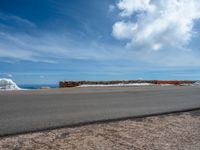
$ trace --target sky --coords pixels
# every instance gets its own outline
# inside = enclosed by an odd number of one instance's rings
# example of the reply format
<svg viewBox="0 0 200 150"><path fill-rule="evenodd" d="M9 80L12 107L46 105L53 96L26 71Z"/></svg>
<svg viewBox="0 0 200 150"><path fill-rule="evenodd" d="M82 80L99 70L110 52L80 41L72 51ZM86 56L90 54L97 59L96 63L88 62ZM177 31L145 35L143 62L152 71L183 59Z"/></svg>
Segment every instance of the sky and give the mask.
<svg viewBox="0 0 200 150"><path fill-rule="evenodd" d="M0 78L10 78L19 84L53 84L57 83L61 80L102 80L157 79L183 79L200 80L200 0L98 0L15 0L0 0Z"/></svg>

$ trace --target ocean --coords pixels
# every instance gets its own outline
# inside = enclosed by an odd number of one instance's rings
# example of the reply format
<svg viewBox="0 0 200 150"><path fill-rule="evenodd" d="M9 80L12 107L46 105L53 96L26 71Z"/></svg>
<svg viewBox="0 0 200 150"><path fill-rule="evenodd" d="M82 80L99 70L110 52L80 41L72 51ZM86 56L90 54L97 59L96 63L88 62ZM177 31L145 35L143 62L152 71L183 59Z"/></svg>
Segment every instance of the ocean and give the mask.
<svg viewBox="0 0 200 150"><path fill-rule="evenodd" d="M42 87L48 87L53 88L57 88L60 86L57 84L21 84L23 85L18 85L20 88L25 89L40 89Z"/></svg>

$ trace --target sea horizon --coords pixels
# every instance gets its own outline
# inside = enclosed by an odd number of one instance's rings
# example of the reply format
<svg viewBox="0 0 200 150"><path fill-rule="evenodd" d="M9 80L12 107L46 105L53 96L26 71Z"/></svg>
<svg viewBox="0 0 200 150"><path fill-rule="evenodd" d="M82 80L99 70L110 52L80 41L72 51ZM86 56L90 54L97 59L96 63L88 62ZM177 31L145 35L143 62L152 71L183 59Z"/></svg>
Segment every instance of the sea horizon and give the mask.
<svg viewBox="0 0 200 150"><path fill-rule="evenodd" d="M23 89L39 89L43 87L55 88L59 88L59 85L57 84L19 84L18 86Z"/></svg>

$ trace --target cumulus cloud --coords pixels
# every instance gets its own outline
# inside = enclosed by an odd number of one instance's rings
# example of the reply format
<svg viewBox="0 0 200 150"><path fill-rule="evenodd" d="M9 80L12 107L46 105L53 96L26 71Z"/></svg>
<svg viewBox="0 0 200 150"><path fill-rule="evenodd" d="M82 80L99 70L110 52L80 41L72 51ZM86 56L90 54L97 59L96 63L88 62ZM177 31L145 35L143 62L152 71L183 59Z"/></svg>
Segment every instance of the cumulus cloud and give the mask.
<svg viewBox="0 0 200 150"><path fill-rule="evenodd" d="M138 25L130 22L128 22L121 21L116 23L113 25L113 35L118 39L131 39L133 34L137 31Z"/></svg>
<svg viewBox="0 0 200 150"><path fill-rule="evenodd" d="M154 10L155 6L150 4L150 1L152 0L120 0L118 4L117 5L120 10L122 10L120 14L123 18L124 15L124 17L126 16L130 16L134 13L140 11L148 11L150 12Z"/></svg>
<svg viewBox="0 0 200 150"><path fill-rule="evenodd" d="M193 27L196 20L200 19L200 0L120 0L117 4L117 8L120 10L119 15L121 16L121 20L120 20L113 25L113 36L118 39L122 40L126 40L127 42L126 46L133 49L140 49L144 50L145 49L158 51L159 50L169 48L184 49L184 46L188 44L193 36Z"/></svg>

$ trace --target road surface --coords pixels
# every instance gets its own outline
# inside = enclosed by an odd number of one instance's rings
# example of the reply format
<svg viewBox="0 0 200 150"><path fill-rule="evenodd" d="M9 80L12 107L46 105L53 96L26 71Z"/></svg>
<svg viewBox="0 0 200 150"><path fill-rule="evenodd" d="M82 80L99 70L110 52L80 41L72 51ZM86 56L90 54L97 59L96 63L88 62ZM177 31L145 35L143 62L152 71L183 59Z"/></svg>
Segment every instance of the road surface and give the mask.
<svg viewBox="0 0 200 150"><path fill-rule="evenodd" d="M200 108L200 87L184 86L173 86L169 87L153 86L147 87L102 87L82 88L60 89L41 90L29 91L12 91L0 92L0 136L10 135L29 132L68 126L100 121L111 120L134 117L179 111L196 108Z"/></svg>

